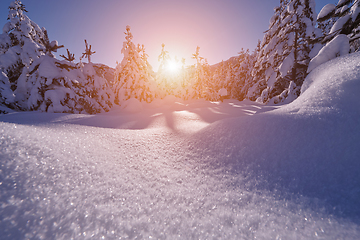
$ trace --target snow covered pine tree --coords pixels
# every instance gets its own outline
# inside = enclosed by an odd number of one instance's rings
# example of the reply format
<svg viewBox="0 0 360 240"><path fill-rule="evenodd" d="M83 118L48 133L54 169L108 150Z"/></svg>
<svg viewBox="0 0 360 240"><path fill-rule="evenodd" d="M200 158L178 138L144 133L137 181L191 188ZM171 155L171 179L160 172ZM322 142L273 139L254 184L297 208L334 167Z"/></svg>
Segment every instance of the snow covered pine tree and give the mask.
<svg viewBox="0 0 360 240"><path fill-rule="evenodd" d="M290 102L299 96L302 83L306 76L307 68L310 61L309 55L313 46L310 42L310 39L315 38L315 22L316 18L315 11L315 0L281 0L279 7L275 8L274 16L271 18L269 29L266 33L260 47L260 51L255 64L253 75L257 80L253 87L249 89L248 96L251 100L257 98L257 101L268 103Z"/></svg>
<svg viewBox="0 0 360 240"><path fill-rule="evenodd" d="M223 70L227 72L225 74L224 72L225 78L220 84L215 87L218 90L224 87L228 92L229 98L241 100L245 98L247 92L252 78L251 74L251 70L254 64L254 54L250 54L248 49L246 50L242 49L237 56L233 57L226 61L226 68ZM213 74L218 75L219 70L215 70ZM224 65L224 63L221 64Z"/></svg>
<svg viewBox="0 0 360 240"><path fill-rule="evenodd" d="M154 80L150 78L147 72L148 67L141 57L135 45L132 41L133 36L130 30L130 26L126 26L125 38L126 40L123 44L121 52L124 56L123 60L116 67L114 82L115 96L115 103L120 104L125 101L131 98L135 98L139 101L144 101L151 102L155 95L156 88Z"/></svg>
<svg viewBox="0 0 360 240"><path fill-rule="evenodd" d="M196 64L195 73L193 76L192 81L191 80L192 84L193 91L191 94L190 99L192 98L193 99L206 98L213 95L215 90L211 88L209 88L209 82L210 78L209 67L207 60L200 56L199 52L200 48L201 47L197 46L195 54L193 54L192 58L196 60Z"/></svg>
<svg viewBox="0 0 360 240"><path fill-rule="evenodd" d="M96 52L91 50L91 45L89 45L85 39L85 45L86 49L81 58L87 57L88 63L84 64L80 64L80 69L84 77L81 78L81 87L78 92L79 95L85 97L86 101L84 103L85 109L88 109L87 112L92 113L97 113L110 110L114 103L115 97L113 92L108 81L104 78L97 75L96 71L92 62L91 61L91 56Z"/></svg>
<svg viewBox="0 0 360 240"><path fill-rule="evenodd" d="M166 70L167 65L170 60L170 55L169 57L168 51L165 50L165 45L164 42L162 45L162 49L160 55L158 56L158 60L160 64L156 75L156 81L158 88L158 94L161 99L162 99L168 95L170 95L173 93L171 83L174 82L169 79L170 77L167 71Z"/></svg>
<svg viewBox="0 0 360 240"><path fill-rule="evenodd" d="M336 37L336 36L341 34L348 35L350 42L352 42L360 38L360 29L358 29L360 22L360 1L356 0L339 0L337 5L332 4L328 4L323 7L319 14L317 18L320 26L325 26L323 32L324 33L323 37L319 38L323 43L327 43Z"/></svg>
<svg viewBox="0 0 360 240"><path fill-rule="evenodd" d="M311 61L308 69L308 73L321 64L339 56L345 55L351 52L359 51L360 43L360 31L359 27L360 23L360 1L340 0L337 5L332 4L328 4L323 7L318 16L319 26L323 27L323 36L317 38L313 42L320 42L325 45Z"/></svg>
<svg viewBox="0 0 360 240"><path fill-rule="evenodd" d="M37 24L30 20L24 12L27 12L21 1L17 0L10 4L9 8L8 21L3 28L3 32L0 36L0 103L12 108L16 108L14 92L17 88L17 82L19 77L24 70L26 72L31 63L44 54L45 48L41 40L44 36L44 32Z"/></svg>
<svg viewBox="0 0 360 240"><path fill-rule="evenodd" d="M35 60L30 66L28 72L21 75L18 80L18 88L16 91L16 96L23 109L32 110L37 110L49 112L86 113L92 114L107 111L112 107L114 98L113 93L108 82L104 79L96 75L95 71L91 62L83 66L79 66L71 62L57 60L52 52L64 46L58 46L57 40L50 42L46 31L44 31L44 36L42 40L46 54Z"/></svg>

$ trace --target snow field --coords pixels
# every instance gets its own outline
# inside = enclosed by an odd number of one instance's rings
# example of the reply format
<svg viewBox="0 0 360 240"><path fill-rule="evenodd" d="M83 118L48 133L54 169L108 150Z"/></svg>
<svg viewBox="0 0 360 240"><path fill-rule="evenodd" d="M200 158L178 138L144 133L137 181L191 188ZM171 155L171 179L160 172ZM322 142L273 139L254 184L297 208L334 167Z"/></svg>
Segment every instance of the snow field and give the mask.
<svg viewBox="0 0 360 240"><path fill-rule="evenodd" d="M359 90L359 54L352 54L331 61L316 68L307 78L300 97L290 104L279 107L267 106L247 101L241 102L226 100L222 103L201 101L181 102L176 99L166 99L165 103L139 104L133 101L124 108L120 107L108 113L93 115L73 114L54 114L34 112L6 114L0 117L0 163L0 236L5 239L228 239L356 239L360 234L359 222L360 168L359 164L360 117L357 97Z"/></svg>
<svg viewBox="0 0 360 240"><path fill-rule="evenodd" d="M25 133L2 139L2 144L7 146L1 153L3 161L2 174L6 178L1 182L4 188L1 211L3 235L11 239L17 238L64 239L75 238L86 239L91 237L113 239L123 238L188 239L198 239L274 238L279 237L308 239L314 236L355 236L358 232L357 226L348 222L344 228L337 219L322 212L311 211L306 205L309 200L294 196L295 200L279 199L276 193L268 190L257 190L251 177L247 179L243 173L236 174L211 165L201 164L201 160L212 157L207 155L198 156L190 151L170 133L159 133L157 128L146 130L141 135L134 130L125 130L97 129L86 127L60 126L48 127L16 126L17 131ZM9 128L9 132L15 131L14 126Z"/></svg>

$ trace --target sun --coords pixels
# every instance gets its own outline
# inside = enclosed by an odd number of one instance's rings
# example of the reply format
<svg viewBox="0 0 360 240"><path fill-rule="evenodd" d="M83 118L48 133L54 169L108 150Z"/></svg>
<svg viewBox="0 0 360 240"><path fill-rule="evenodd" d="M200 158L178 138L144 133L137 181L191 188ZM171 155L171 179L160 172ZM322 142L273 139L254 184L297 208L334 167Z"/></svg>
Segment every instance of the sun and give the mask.
<svg viewBox="0 0 360 240"><path fill-rule="evenodd" d="M169 60L166 65L166 70L170 73L175 74L179 72L181 68L181 64L177 61L173 60Z"/></svg>

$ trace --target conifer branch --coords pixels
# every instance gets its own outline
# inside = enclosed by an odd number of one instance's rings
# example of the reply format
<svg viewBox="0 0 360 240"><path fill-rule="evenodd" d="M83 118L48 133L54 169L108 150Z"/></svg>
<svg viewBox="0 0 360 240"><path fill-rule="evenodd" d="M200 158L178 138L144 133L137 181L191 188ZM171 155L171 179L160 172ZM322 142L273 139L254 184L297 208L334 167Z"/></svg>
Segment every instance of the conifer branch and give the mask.
<svg viewBox="0 0 360 240"><path fill-rule="evenodd" d="M91 61L91 55L97 52L93 51L91 51L91 45L88 45L86 38L84 41L85 41L85 45L86 47L85 51L82 56L81 58L84 58L86 56L88 59L89 64Z"/></svg>
<svg viewBox="0 0 360 240"><path fill-rule="evenodd" d="M68 56L62 55L59 56L70 62L74 61L75 59L75 54L70 53L70 52L67 48L67 55Z"/></svg>

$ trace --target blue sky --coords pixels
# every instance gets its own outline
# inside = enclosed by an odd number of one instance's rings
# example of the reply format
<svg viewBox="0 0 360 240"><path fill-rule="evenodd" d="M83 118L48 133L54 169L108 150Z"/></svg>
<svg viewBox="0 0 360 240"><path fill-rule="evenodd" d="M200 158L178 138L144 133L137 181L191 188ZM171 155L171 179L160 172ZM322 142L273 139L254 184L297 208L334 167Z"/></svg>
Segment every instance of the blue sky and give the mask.
<svg viewBox="0 0 360 240"><path fill-rule="evenodd" d="M84 40L85 38L96 52L92 57L92 61L115 67L117 61L121 61L123 57L121 51L126 25L130 25L134 36L134 43L144 44L149 57L149 61L156 72L158 65L157 58L161 50L161 44L165 43L165 48L172 57L186 58L186 64L192 64L191 54L195 52L197 46L200 46L200 55L206 58L211 65L236 55L243 48L253 50L256 46L258 39L262 39L263 33L267 28L269 20L273 13L273 8L279 4L279 0L183 0L179 1L165 0L134 0L130 1L116 0L64 0L60 1L38 0L22 0L23 3L28 11L27 15L41 27L45 27L48 31L50 40L56 40L61 44L65 45L64 49L59 49L59 54L65 54L67 48L73 53L78 60L84 50ZM0 0L0 26L6 24L10 0ZM325 0L316 0L318 13L326 3L336 3L336 0L331 1Z"/></svg>

